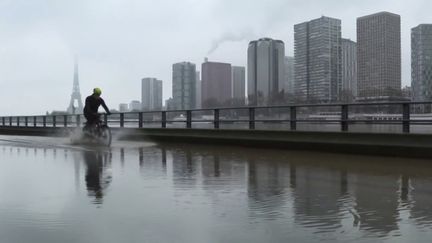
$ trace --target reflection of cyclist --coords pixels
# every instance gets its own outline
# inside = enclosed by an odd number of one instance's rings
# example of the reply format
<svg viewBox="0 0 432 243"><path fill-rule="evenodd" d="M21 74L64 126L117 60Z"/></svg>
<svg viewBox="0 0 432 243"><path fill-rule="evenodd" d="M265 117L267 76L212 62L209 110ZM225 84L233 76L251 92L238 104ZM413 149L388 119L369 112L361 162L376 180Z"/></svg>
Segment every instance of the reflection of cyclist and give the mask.
<svg viewBox="0 0 432 243"><path fill-rule="evenodd" d="M93 93L93 94L87 97L85 101L84 114L84 115L87 120L87 125L93 125L99 122L99 119L98 110L101 104L105 110L108 115L111 114L103 99L100 96L102 92L100 88L94 88Z"/></svg>
<svg viewBox="0 0 432 243"><path fill-rule="evenodd" d="M100 153L92 151L86 151L83 155L84 160L86 167L86 172L85 179L88 195L95 198L95 204L101 204L104 195L104 191L110 184L112 180L112 177L108 170L109 162L107 158Z"/></svg>

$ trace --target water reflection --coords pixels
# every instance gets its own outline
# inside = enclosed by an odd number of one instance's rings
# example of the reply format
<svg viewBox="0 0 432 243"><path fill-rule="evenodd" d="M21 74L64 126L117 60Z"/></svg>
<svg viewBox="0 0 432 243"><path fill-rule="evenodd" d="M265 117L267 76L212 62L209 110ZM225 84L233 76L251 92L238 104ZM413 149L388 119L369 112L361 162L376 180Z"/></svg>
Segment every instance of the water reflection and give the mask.
<svg viewBox="0 0 432 243"><path fill-rule="evenodd" d="M120 148L120 160L122 167L124 167L125 159L125 152L124 148Z"/></svg>
<svg viewBox="0 0 432 243"><path fill-rule="evenodd" d="M415 223L423 227L427 227L432 228L432 177L426 178L421 178L415 177L410 179L411 199L412 199L410 212L411 216Z"/></svg>
<svg viewBox="0 0 432 243"><path fill-rule="evenodd" d="M138 157L139 165L141 173L145 176L149 173L151 173L151 175L166 175L166 170L167 156L166 151L164 148L152 147L146 147L148 148L140 147L142 148L138 148Z"/></svg>
<svg viewBox="0 0 432 243"><path fill-rule="evenodd" d="M254 159L250 159L248 165L248 188L249 206L253 217L261 217L258 215L264 215L264 218L271 219L283 215L286 203L286 198L287 190L289 187L289 179L287 176L289 173L288 166L277 163L273 163L269 164L265 163L257 163Z"/></svg>
<svg viewBox="0 0 432 243"><path fill-rule="evenodd" d="M88 193L89 197L94 197L94 204L102 204L103 202L104 192L110 184L112 180L111 169L110 171L111 162L111 158L112 158L110 153L106 153L90 151L85 151L87 152L83 152L83 157L86 168L85 177L86 186Z"/></svg>
<svg viewBox="0 0 432 243"><path fill-rule="evenodd" d="M68 194L59 208L68 207L63 205L74 204L73 196L81 194L85 201L100 205L106 202L107 207L117 212L115 217L122 217L122 223L134 218L137 224L149 227L155 222L159 222L159 226L169 224L170 230L176 230L180 221L191 224L192 232L201 232L194 242L225 242L221 235L235 236L243 240L245 229L251 237L251 242L287 241L292 237L299 239L318 239L324 242L349 241L369 236L372 242L395 237L401 242L407 242L403 235L417 234L419 240L430 239L432 226L432 166L425 160L302 152L188 145L172 145L160 144L156 146L116 147L112 151L89 148L78 150L55 148L37 148L1 145L0 154L0 190L5 196L0 199L0 217L14 217L4 213L4 208L20 205L20 200L6 203L12 196L7 196L8 188L16 198L15 192L4 185L12 185L15 180L6 181L5 171L21 171L23 178L31 177L35 180L50 180L54 178L44 176L48 164L40 161L51 161L50 170L70 177L72 196ZM31 194L33 185L25 184L20 187L20 195ZM55 178L59 182L56 187L61 189L68 188L68 179ZM40 190L41 199L60 197L58 192L50 197L44 194L51 190ZM106 216L101 221L109 219L111 211L103 211ZM30 199L24 196L21 200L31 200L39 194L33 193ZM66 210L82 210L73 205ZM170 242L168 238L161 238L161 242ZM116 202L107 204L107 197ZM270 234L277 238L264 238ZM51 203L47 208L56 208ZM113 173L116 179L113 187ZM42 188L53 183L45 183ZM101 209L89 203L94 208Z"/></svg>
<svg viewBox="0 0 432 243"><path fill-rule="evenodd" d="M174 176L173 177L174 187L180 189L189 189L190 186L196 185L197 179L198 179L196 175L197 171L196 172L197 163L199 163L199 159L195 158L192 161L192 154L191 150L187 149L182 151L176 150L172 152L172 164L173 172Z"/></svg>
<svg viewBox="0 0 432 243"><path fill-rule="evenodd" d="M421 184L415 186L406 172L415 173L419 171L412 167L408 171L400 167L396 159L394 169L389 169L385 163L376 170L377 162L386 159L380 158L365 162L369 158L352 156L349 163L342 157L343 163L332 161L321 161L322 158L301 153L293 153L293 157L288 160L285 156L269 153L259 153L249 150L242 155L238 155L245 165L243 169L247 175L247 192L250 217L255 219L259 218L267 220L285 220L291 214L290 207L296 224L313 229L315 233L335 232L345 227L351 227L345 222L351 222L350 226L383 238L399 232L401 220L400 212L404 207L411 208L411 216L417 220L423 225L432 221L432 208L422 205L421 197L414 196L415 187L421 188ZM190 185L200 184L195 179L201 176L203 185L210 185L220 183L232 183L230 168L221 166L221 161L228 161L232 151L216 150L201 152L192 147L182 146L182 149L167 149L173 156L173 178L175 187L188 181ZM201 168L201 173L197 176L196 167ZM426 202L432 202L432 196L427 198ZM219 183L211 178L219 178ZM228 189L234 185L225 185ZM420 195L426 194L421 191Z"/></svg>
<svg viewBox="0 0 432 243"><path fill-rule="evenodd" d="M398 212L399 203L398 196L399 186L398 182L400 177L396 175L369 175L363 174L357 177L355 195L354 193L356 204L355 208L360 218L360 229L380 234L384 236L395 230L399 229L398 223L399 221L399 210Z"/></svg>
<svg viewBox="0 0 432 243"><path fill-rule="evenodd" d="M196 156L195 161L199 162L201 165L201 172L203 179L204 184L209 185L207 184L211 184L214 180L214 178L217 178L221 176L220 160L220 156L217 154L211 154L213 155L200 156Z"/></svg>
<svg viewBox="0 0 432 243"><path fill-rule="evenodd" d="M401 205L402 207L406 207L409 206L409 197L410 183L410 179L407 175L403 175L401 176L400 191L400 199Z"/></svg>
<svg viewBox="0 0 432 243"><path fill-rule="evenodd" d="M314 228L321 232L331 232L342 226L341 221L342 217L341 212L347 189L347 181L345 172L330 170L324 168L306 167L299 167L295 169L296 177L295 186L293 190L295 221L305 226Z"/></svg>

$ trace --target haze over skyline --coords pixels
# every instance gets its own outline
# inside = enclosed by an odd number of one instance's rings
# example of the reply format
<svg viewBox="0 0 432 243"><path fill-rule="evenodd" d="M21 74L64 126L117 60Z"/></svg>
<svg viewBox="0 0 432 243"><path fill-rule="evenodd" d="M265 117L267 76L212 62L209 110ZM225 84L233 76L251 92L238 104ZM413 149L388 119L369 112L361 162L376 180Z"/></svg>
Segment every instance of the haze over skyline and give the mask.
<svg viewBox="0 0 432 243"><path fill-rule="evenodd" d="M410 85L410 30L419 24L432 22L432 17L429 13L432 3L425 0L403 1L363 1L273 0L266 1L190 0L181 1L167 0L160 1L126 0L60 1L48 0L0 0L0 115L19 115L42 114L47 111L67 109L72 91L74 54L78 56L80 73L80 86L83 99L90 93L93 87L102 87L104 97L109 107L117 109L118 103L128 103L132 100L139 100L141 96L141 79L145 77L154 77L163 81L164 100L171 96L172 64L183 61L195 62L199 70L205 56L211 61L227 62L237 66L246 66L248 42L257 38L266 37L283 40L285 44L286 55L292 56L294 38L293 25L323 16L342 19L342 37L356 41L356 21L358 17L381 11L388 11L401 15L402 27L402 86Z"/></svg>

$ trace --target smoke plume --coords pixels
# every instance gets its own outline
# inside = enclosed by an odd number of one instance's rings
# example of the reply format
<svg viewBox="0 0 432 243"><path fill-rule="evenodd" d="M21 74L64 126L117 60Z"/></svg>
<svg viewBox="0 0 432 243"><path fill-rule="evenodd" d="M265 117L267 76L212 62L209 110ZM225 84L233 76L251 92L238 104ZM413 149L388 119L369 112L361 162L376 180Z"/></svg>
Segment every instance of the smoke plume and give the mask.
<svg viewBox="0 0 432 243"><path fill-rule="evenodd" d="M242 30L244 31L234 32L226 32L216 39L213 40L212 43L211 47L208 52L207 55L211 54L215 51L223 44L227 42L237 42L247 40L251 40L255 38L256 36L253 32L252 30Z"/></svg>

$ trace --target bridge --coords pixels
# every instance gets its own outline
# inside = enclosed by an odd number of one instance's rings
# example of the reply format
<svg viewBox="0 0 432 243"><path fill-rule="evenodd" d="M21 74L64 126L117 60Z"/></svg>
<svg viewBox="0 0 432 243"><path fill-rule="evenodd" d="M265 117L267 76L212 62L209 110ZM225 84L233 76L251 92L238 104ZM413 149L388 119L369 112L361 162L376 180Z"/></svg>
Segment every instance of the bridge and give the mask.
<svg viewBox="0 0 432 243"><path fill-rule="evenodd" d="M150 111L117 113L108 116L104 114L103 119L113 130L119 139L140 140L169 141L220 144L234 144L234 145L333 151L340 152L412 156L431 156L432 138L432 116L430 109L432 102L384 102L376 103L301 104L293 105L269 106L228 107L207 109ZM45 115L41 116L16 116L0 117L0 134L20 135L68 136L69 132L82 126L84 119L82 115ZM429 113L424 111L429 109Z"/></svg>

